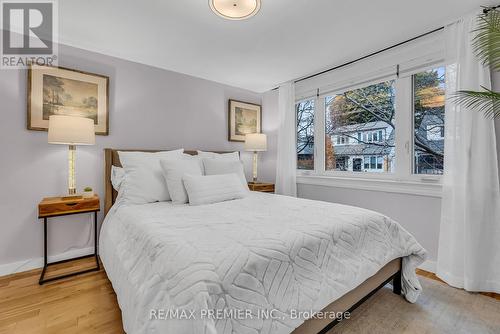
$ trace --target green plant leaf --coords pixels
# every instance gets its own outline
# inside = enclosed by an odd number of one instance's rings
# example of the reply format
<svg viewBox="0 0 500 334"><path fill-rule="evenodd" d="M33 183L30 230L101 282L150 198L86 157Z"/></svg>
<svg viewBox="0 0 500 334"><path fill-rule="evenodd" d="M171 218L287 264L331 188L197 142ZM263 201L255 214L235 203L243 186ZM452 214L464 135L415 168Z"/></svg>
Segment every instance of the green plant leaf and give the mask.
<svg viewBox="0 0 500 334"><path fill-rule="evenodd" d="M490 90L484 87L481 87L485 90L480 92L465 90L459 91L450 98L451 101L466 108L471 109L484 113L485 116L489 118L495 118L500 117L500 94Z"/></svg>
<svg viewBox="0 0 500 334"><path fill-rule="evenodd" d="M486 14L479 15L477 21L477 28L472 32L474 35L472 42L472 46L476 55L484 65L490 67L496 71L500 71L500 11L493 9Z"/></svg>

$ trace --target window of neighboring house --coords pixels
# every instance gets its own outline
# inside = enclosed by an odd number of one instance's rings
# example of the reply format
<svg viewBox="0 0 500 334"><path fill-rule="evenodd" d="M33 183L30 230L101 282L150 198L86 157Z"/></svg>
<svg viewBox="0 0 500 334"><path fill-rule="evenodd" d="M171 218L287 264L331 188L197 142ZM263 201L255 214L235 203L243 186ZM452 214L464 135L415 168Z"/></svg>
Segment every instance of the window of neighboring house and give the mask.
<svg viewBox="0 0 500 334"><path fill-rule="evenodd" d="M325 171L342 171L336 161L338 156L346 157L347 161L354 161L355 156L364 156L364 158L358 158L355 171L353 163L347 166L347 171L353 172L363 170L369 172L376 169L379 165L377 156L386 157L387 165L383 172L392 172L395 159L394 131L395 127L395 81L391 80L344 92L340 94L324 97L325 109ZM346 138L340 147L333 144L338 137ZM382 136L383 130L388 135Z"/></svg>
<svg viewBox="0 0 500 334"><path fill-rule="evenodd" d="M383 157L379 156L377 158L377 168L378 170L382 170L383 168Z"/></svg>
<svg viewBox="0 0 500 334"><path fill-rule="evenodd" d="M296 104L296 114L297 136L297 168L303 170L314 170L314 125L315 103L315 99L308 99L300 102Z"/></svg>
<svg viewBox="0 0 500 334"><path fill-rule="evenodd" d="M445 66L414 74L413 77L413 95L414 99L413 108L413 122L414 126L413 143L413 170L415 174L436 174L441 175L443 172L444 138L445 96Z"/></svg>
<svg viewBox="0 0 500 334"><path fill-rule="evenodd" d="M344 145L349 143L349 137L341 135L335 135L337 136L333 136L333 143L337 145Z"/></svg>
<svg viewBox="0 0 500 334"><path fill-rule="evenodd" d="M383 170L384 160L383 156L365 156L363 160L363 166L365 170L370 170L379 171Z"/></svg>
<svg viewBox="0 0 500 334"><path fill-rule="evenodd" d="M426 134L427 140L431 141L436 140L443 140L444 138L444 126L439 124L432 124L426 126Z"/></svg>
<svg viewBox="0 0 500 334"><path fill-rule="evenodd" d="M347 164L346 157L337 157L336 162L335 160L336 166L336 168L339 170L347 170Z"/></svg>

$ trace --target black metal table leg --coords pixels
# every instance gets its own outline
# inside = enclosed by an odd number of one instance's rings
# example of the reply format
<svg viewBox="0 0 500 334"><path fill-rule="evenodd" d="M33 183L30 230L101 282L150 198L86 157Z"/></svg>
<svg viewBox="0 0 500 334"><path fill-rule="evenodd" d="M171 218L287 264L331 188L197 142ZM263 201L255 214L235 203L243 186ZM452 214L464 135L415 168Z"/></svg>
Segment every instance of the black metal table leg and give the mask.
<svg viewBox="0 0 500 334"><path fill-rule="evenodd" d="M44 218L44 259L44 263L41 275L39 280L39 284L42 285L44 280L44 276L48 265L47 244L47 218Z"/></svg>
<svg viewBox="0 0 500 334"><path fill-rule="evenodd" d="M94 212L94 254L96 262L97 270L100 270L100 266L98 256L98 227L97 216L97 212Z"/></svg>
<svg viewBox="0 0 500 334"><path fill-rule="evenodd" d="M91 211L94 215L94 253L92 254L77 257L54 262L50 263L48 262L47 239L48 238L47 233L48 218L44 217L44 266L39 280L39 284L42 285L45 283L52 281L70 277L77 275L100 270L100 266L98 257L97 244L98 237L97 236L97 211ZM46 279L44 278L46 273L47 268L52 265L59 264L76 260L87 258L94 257L96 262L96 267L88 269L59 276L53 277Z"/></svg>

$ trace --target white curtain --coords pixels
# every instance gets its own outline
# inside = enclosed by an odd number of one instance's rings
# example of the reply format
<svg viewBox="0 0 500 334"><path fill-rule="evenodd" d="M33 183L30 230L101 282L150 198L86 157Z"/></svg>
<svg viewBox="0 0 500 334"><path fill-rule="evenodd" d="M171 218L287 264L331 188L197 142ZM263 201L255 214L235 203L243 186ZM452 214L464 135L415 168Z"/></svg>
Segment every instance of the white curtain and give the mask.
<svg viewBox="0 0 500 334"><path fill-rule="evenodd" d="M284 84L279 87L279 124L276 179L276 193L283 195L296 196L296 171L297 167L296 156L296 136L295 96L294 83L290 82Z"/></svg>
<svg viewBox="0 0 500 334"><path fill-rule="evenodd" d="M447 97L445 123L446 127L442 209L437 267L437 275L450 285L472 291L485 291L500 292L500 190L495 133L493 120L487 118L480 112L457 106L449 98L458 90L481 90L481 86L491 89L491 78L489 69L483 66L475 56L471 47L471 32L475 27L476 15L471 15L445 28L446 51L447 65L446 80L446 93Z"/></svg>

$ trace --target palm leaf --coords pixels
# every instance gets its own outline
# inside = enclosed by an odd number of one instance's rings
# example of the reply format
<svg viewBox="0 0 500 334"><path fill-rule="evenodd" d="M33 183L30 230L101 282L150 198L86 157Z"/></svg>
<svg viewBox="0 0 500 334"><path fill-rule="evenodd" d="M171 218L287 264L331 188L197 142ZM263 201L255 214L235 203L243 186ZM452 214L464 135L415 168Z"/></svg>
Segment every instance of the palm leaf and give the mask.
<svg viewBox="0 0 500 334"><path fill-rule="evenodd" d="M484 65L490 67L496 71L500 71L500 12L495 9L492 9L486 14L479 15L477 21L477 28L471 33L475 34L472 41L472 46L477 56Z"/></svg>
<svg viewBox="0 0 500 334"><path fill-rule="evenodd" d="M481 87L485 90L480 92L464 90L465 91L459 91L454 95L450 98L453 102L466 108L475 110L479 112L483 112L486 117L491 118L495 118L500 117L500 94L490 90L484 87Z"/></svg>

